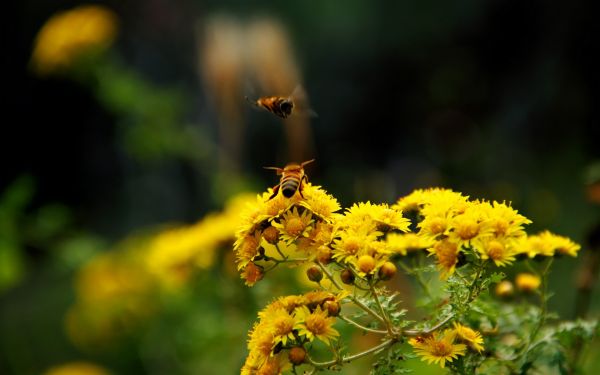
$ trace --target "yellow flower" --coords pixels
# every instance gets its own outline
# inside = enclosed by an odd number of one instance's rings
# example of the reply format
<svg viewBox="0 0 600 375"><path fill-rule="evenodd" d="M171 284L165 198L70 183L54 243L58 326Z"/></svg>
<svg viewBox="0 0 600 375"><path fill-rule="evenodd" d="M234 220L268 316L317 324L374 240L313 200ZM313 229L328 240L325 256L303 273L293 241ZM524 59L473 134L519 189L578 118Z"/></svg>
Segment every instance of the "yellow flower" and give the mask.
<svg viewBox="0 0 600 375"><path fill-rule="evenodd" d="M274 227L278 229L280 233L280 239L289 245L299 238L303 237L307 237L312 229L312 225L314 221L311 214L308 210L304 209L301 215L296 207L295 207L290 211L283 213L283 214L279 222L274 220L271 224Z"/></svg>
<svg viewBox="0 0 600 375"><path fill-rule="evenodd" d="M518 212L508 205L494 201L492 204L486 202L481 204L481 209L484 210L489 218L487 225L491 228L492 232L495 237L510 238L520 238L526 235L522 225L531 224L531 220L522 215L518 214Z"/></svg>
<svg viewBox="0 0 600 375"><path fill-rule="evenodd" d="M245 280L245 284L248 286L253 286L257 282L261 280L264 276L263 270L254 263L251 262L246 265L242 271L241 277Z"/></svg>
<svg viewBox="0 0 600 375"><path fill-rule="evenodd" d="M261 320L266 322L267 326L266 328L272 331L274 338L274 344L281 342L285 345L287 345L288 340L294 340L293 330L296 320L285 308L280 308L269 312L261 317Z"/></svg>
<svg viewBox="0 0 600 375"><path fill-rule="evenodd" d="M345 262L349 257L353 257L358 255L360 251L366 249L370 242L377 240L377 236L375 233L367 234L361 234L350 231L339 232L339 238L334 240L333 246L333 258L341 262Z"/></svg>
<svg viewBox="0 0 600 375"><path fill-rule="evenodd" d="M541 284L541 280L538 276L528 273L521 273L516 276L515 283L517 288L525 292L531 292L537 289Z"/></svg>
<svg viewBox="0 0 600 375"><path fill-rule="evenodd" d="M453 330L445 330L441 336L437 331L430 336L424 337L411 338L409 342L413 347L417 355L420 355L422 361L427 361L429 364L434 363L439 364L441 368L444 368L446 362L451 362L459 356L464 355L467 347L463 344L455 344L454 341L456 334Z"/></svg>
<svg viewBox="0 0 600 375"><path fill-rule="evenodd" d="M252 235L247 235L238 239L234 244L234 251L236 255L236 259L238 270L245 268L254 258L258 253L259 248L261 244L261 233L257 231Z"/></svg>
<svg viewBox="0 0 600 375"><path fill-rule="evenodd" d="M71 362L58 366L53 367L44 372L44 375L109 375L110 373L105 369L99 366L88 362L78 361L76 362Z"/></svg>
<svg viewBox="0 0 600 375"><path fill-rule="evenodd" d="M476 201L477 202L470 202L463 213L453 217L450 222L451 229L449 233L449 237L460 246L471 246L476 247L473 241L477 239L481 239L485 237L492 236L492 228L486 225L487 219L486 211L480 208L486 205Z"/></svg>
<svg viewBox="0 0 600 375"><path fill-rule="evenodd" d="M327 311L322 310L319 305L312 313L307 306L301 306L296 311L296 317L298 321L295 327L297 329L300 336L305 336L309 341L313 341L315 337L322 341L327 345L331 345L331 340L335 340L339 334L332 326L335 322L335 317L328 317Z"/></svg>
<svg viewBox="0 0 600 375"><path fill-rule="evenodd" d="M495 292L497 296L502 297L508 297L512 295L514 291L514 287L512 283L508 280L504 280L496 285Z"/></svg>
<svg viewBox="0 0 600 375"><path fill-rule="evenodd" d="M102 6L94 5L83 5L72 9L57 13L50 18L42 27L36 37L31 59L32 68L41 76L71 67L76 59L89 52L102 50L110 46L117 33L117 17L112 11Z"/></svg>
<svg viewBox="0 0 600 375"><path fill-rule="evenodd" d="M377 229L383 232L386 232L391 229L398 230L405 232L408 232L409 230L410 221L402 216L402 212L389 208L387 204L382 204L377 206L373 213L373 219L377 225Z"/></svg>
<svg viewBox="0 0 600 375"><path fill-rule="evenodd" d="M249 355L246 362L247 364L259 367L271 356L274 345L274 337L272 331L265 328L265 323L261 321L260 323L255 324L249 335L248 345Z"/></svg>
<svg viewBox="0 0 600 375"><path fill-rule="evenodd" d="M299 202L300 205L308 209L316 216L329 223L333 222L335 218L335 212L339 211L341 208L337 200L332 196L328 194L318 186L314 186L309 183L303 184L303 193L305 200Z"/></svg>
<svg viewBox="0 0 600 375"><path fill-rule="evenodd" d="M566 237L556 235L546 230L536 235L532 235L521 239L518 244L519 252L527 254L531 258L532 258L538 255L545 256L554 256L556 252L575 257L580 249L581 247Z"/></svg>
<svg viewBox="0 0 600 375"><path fill-rule="evenodd" d="M442 211L436 214L431 214L427 216L417 225L420 230L418 234L423 238L430 241L436 240L440 237L447 234L450 229L450 219L446 211Z"/></svg>
<svg viewBox="0 0 600 375"><path fill-rule="evenodd" d="M470 328L459 323L455 322L454 325L454 330L458 339L463 341L467 343L471 348L479 352L480 352L484 349L483 344L483 339L480 333Z"/></svg>
<svg viewBox="0 0 600 375"><path fill-rule="evenodd" d="M435 255L437 259L438 268L441 272L440 279L447 279L455 271L455 267L458 262L458 259L460 251L456 243L453 242L448 239L444 239L435 243L433 247L427 250L431 253Z"/></svg>
<svg viewBox="0 0 600 375"><path fill-rule="evenodd" d="M414 233L407 233L403 234L393 233L389 233L386 238L386 246L388 251L393 253L397 253L403 255L407 255L407 253L425 249L433 246L433 241L429 240L418 235Z"/></svg>
<svg viewBox="0 0 600 375"><path fill-rule="evenodd" d="M502 238L487 237L477 241L475 247L480 254L482 259L489 259L493 261L496 266L506 266L511 264L515 259L515 253L511 246Z"/></svg>

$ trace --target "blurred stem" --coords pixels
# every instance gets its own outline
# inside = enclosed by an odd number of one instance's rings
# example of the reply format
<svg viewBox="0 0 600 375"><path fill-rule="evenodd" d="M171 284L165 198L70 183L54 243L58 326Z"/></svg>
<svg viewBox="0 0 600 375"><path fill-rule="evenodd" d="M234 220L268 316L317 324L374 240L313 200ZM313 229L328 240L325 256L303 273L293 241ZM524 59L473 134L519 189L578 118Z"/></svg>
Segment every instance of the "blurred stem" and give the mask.
<svg viewBox="0 0 600 375"><path fill-rule="evenodd" d="M403 270L409 275L413 275L427 296L428 298L432 299L432 295L428 285L423 279L421 273L417 272L414 271L414 269L408 266L401 261L397 262Z"/></svg>
<svg viewBox="0 0 600 375"><path fill-rule="evenodd" d="M338 317L342 320L362 330L369 332L381 334L387 334L388 332L386 331L374 329L362 326L362 325L357 322L343 315L339 315Z"/></svg>
<svg viewBox="0 0 600 375"><path fill-rule="evenodd" d="M359 300L353 295L347 295L356 305L375 318L381 322L381 323L386 324L386 321L374 311ZM331 273L322 263L317 261L317 265L320 267L323 272L339 290L345 290L335 279Z"/></svg>
<svg viewBox="0 0 600 375"><path fill-rule="evenodd" d="M539 332L545 323L547 315L547 295L548 277L549 271L554 259L552 256L546 262L544 269L540 272L535 269L527 259L526 264L530 270L541 278L540 299L540 317L530 336L526 346L521 350L520 354L524 355L523 360L524 364L528 362L527 358L530 351L533 346L532 344L535 340Z"/></svg>
<svg viewBox="0 0 600 375"><path fill-rule="evenodd" d="M328 368L335 365L341 365L344 363L350 362L381 350L391 346L398 341L395 337L391 339L387 340L376 346L356 354L335 359L325 362L317 362L313 361L310 357L307 357L308 362L317 369L321 369Z"/></svg>
<svg viewBox="0 0 600 375"><path fill-rule="evenodd" d="M466 300L466 304L467 304L471 302L477 297L480 291L478 286L477 283L481 277L483 272L485 268L485 261L478 263L476 274L474 279L469 287L469 293ZM477 293L475 295L474 292L475 289L477 289Z"/></svg>
<svg viewBox="0 0 600 375"><path fill-rule="evenodd" d="M379 296L373 285L372 281L369 281L369 285L371 293L377 304L379 308L381 315L384 319L387 330L391 338L392 337L394 336L392 325L379 299Z"/></svg>
<svg viewBox="0 0 600 375"><path fill-rule="evenodd" d="M454 317L454 314L450 314L449 316L444 319L436 325L426 330L406 330L402 332L406 336L412 337L417 336L427 335L435 331L440 328L444 325Z"/></svg>

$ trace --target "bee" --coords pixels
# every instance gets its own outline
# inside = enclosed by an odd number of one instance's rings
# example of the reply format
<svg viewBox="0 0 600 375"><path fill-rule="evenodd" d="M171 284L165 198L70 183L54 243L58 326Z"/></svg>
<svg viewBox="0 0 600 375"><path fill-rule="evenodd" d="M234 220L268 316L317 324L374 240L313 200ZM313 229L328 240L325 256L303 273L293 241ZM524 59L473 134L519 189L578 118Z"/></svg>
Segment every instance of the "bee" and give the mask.
<svg viewBox="0 0 600 375"><path fill-rule="evenodd" d="M266 169L271 169L276 170L278 176L281 175L280 183L273 188L273 193L270 197L269 200L274 198L281 189L283 195L287 198L293 197L297 190L303 199L302 191L303 183L308 182L308 178L304 171L304 167L308 164L313 162L316 159L314 159L300 163L289 163L284 168L272 167L263 167Z"/></svg>
<svg viewBox="0 0 600 375"><path fill-rule="evenodd" d="M308 109L306 94L303 88L299 85L295 89L288 97L280 96L269 96L261 97L255 100L245 97L250 103L257 107L268 111L283 119L285 119L293 114L307 114L310 116L316 117L316 113L309 108Z"/></svg>

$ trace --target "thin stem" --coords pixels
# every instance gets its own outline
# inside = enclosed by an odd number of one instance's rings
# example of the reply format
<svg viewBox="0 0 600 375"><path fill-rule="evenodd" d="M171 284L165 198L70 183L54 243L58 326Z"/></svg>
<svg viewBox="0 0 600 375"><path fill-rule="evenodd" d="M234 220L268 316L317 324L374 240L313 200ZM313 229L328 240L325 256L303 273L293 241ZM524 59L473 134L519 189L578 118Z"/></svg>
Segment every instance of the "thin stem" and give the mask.
<svg viewBox="0 0 600 375"><path fill-rule="evenodd" d="M406 336L412 337L417 336L427 335L435 331L440 328L453 318L454 316L455 315L451 314L436 325L428 329L424 330L406 330L402 332Z"/></svg>
<svg viewBox="0 0 600 375"><path fill-rule="evenodd" d="M381 334L387 334L388 332L386 331L374 329L363 326L359 323L345 316L339 314L338 318L345 321L350 324L362 330L369 332Z"/></svg>
<svg viewBox="0 0 600 375"><path fill-rule="evenodd" d="M533 332L531 336L531 343L535 340L536 336L546 320L547 310L547 295L548 277L549 269L553 262L554 257L550 257L545 267L540 276L542 280L541 285L540 293L541 313L540 319Z"/></svg>
<svg viewBox="0 0 600 375"><path fill-rule="evenodd" d="M403 270L409 275L413 275L425 293L429 298L433 298L431 293L428 285L423 279L421 274L415 271L404 263L405 262L400 261L398 263Z"/></svg>
<svg viewBox="0 0 600 375"><path fill-rule="evenodd" d="M476 275L471 284L469 287L469 293L466 302L467 304L471 302L477 295L473 296L473 292L476 288L477 281L479 280L485 268L485 262L483 262L478 265L478 269Z"/></svg>
<svg viewBox="0 0 600 375"><path fill-rule="evenodd" d="M379 299L379 297L371 281L369 281L369 285L372 295L376 302L378 306L385 323L387 330L390 336L393 337L394 333L393 332L392 325Z"/></svg>
<svg viewBox="0 0 600 375"><path fill-rule="evenodd" d="M279 244L277 243L276 242L275 246L278 253L282 256L283 260L286 260L287 258L287 256L285 256L279 247Z"/></svg>
<svg viewBox="0 0 600 375"><path fill-rule="evenodd" d="M324 362L317 362L313 361L310 357L307 357L309 363L316 368L327 368L334 365L338 364L340 365L344 363L349 362L361 358L370 354L386 348L392 345L398 341L395 339L389 339L376 346L359 353L352 355Z"/></svg>
<svg viewBox="0 0 600 375"><path fill-rule="evenodd" d="M384 324L386 324L386 321L374 311L352 295L347 296L358 306L366 312ZM316 262L324 273L339 290L345 290L337 281L329 271L322 263L317 261Z"/></svg>

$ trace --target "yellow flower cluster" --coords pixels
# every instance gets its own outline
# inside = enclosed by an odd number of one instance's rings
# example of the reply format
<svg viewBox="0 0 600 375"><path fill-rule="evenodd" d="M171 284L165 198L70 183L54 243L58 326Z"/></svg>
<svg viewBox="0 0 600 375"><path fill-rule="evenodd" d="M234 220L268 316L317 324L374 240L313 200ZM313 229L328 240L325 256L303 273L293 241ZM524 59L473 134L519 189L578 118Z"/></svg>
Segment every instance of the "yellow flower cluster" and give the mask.
<svg viewBox="0 0 600 375"><path fill-rule="evenodd" d="M107 48L115 38L117 31L117 16L110 10L100 5L83 5L67 11L60 12L52 16L43 26L37 34L31 59L32 68L38 73L43 75L69 68L77 58L86 53Z"/></svg>
<svg viewBox="0 0 600 375"><path fill-rule="evenodd" d="M386 204L357 203L341 214L334 213L340 208L337 201L319 188L306 184L303 198L299 193L288 199L280 194L271 199L272 191L265 192L245 211L243 224L238 231L234 249L239 270L248 285L253 285L264 276L265 267L260 261L269 260L274 247L285 257L297 250L308 256L304 260L317 260L324 263L334 261L360 278L373 278L380 274L383 264L388 271L395 266L390 262L396 256L404 256L418 250L425 250L435 258L442 279L449 277L462 259L468 255L491 262L500 267L510 265L520 255L532 257L560 254L575 256L580 247L569 239L546 232L528 237L524 229L531 221L504 202L473 200L449 189L435 188L418 190L400 199L391 207Z"/></svg>
<svg viewBox="0 0 600 375"><path fill-rule="evenodd" d="M161 291L169 293L181 289L197 271L213 267L220 249L228 248L232 244L240 210L255 195L241 194L228 202L223 212L210 214L195 224L164 230L144 238L135 237L125 240L123 244L112 251L101 254L94 258L79 271L76 281L76 302L68 311L66 321L68 334L74 342L83 346L107 344L114 338L127 333L151 316L159 309L157 294Z"/></svg>
<svg viewBox="0 0 600 375"><path fill-rule="evenodd" d="M307 183L303 185L302 195L296 194L288 198L279 193L271 199L272 189L258 196L254 204L249 204L242 214L242 221L236 233L237 240L234 245L237 267L247 285L252 286L264 276L264 266L258 263L276 250L280 252L282 256L287 256L296 251L301 252L314 259L319 256L319 249L332 241L333 224L338 216L335 212L339 210L340 206L336 199L329 195L319 187Z"/></svg>
<svg viewBox="0 0 600 375"><path fill-rule="evenodd" d="M483 351L483 339L480 333L455 321L453 329L447 329L442 332L435 332L431 335L423 337L419 336L409 340L410 344L423 361L427 361L429 364L434 363L438 364L444 369L446 362L451 362L459 356L464 356L468 347L478 352Z"/></svg>
<svg viewBox="0 0 600 375"><path fill-rule="evenodd" d="M278 298L258 313L259 319L249 334L248 346L249 354L241 371L241 375L250 375L259 374L264 375L279 374L293 365L303 363L306 352L304 346L316 338L328 345L340 335L333 327L333 325L340 310L340 302L344 294L337 295L323 291L315 291L300 295L292 295Z"/></svg>
<svg viewBox="0 0 600 375"><path fill-rule="evenodd" d="M471 252L482 259L493 261L496 266L506 266L514 262L517 256L526 254L530 257L560 254L575 256L581 247L565 237L558 236L546 231L538 235L528 237L523 226L532 222L505 203L476 200L472 201L459 193L444 189L434 188L425 190L417 190L408 196L400 199L393 207L409 211L416 217L418 230L417 237L424 241L432 241L427 249L431 255L435 255L443 279L452 274L461 257L467 252Z"/></svg>

